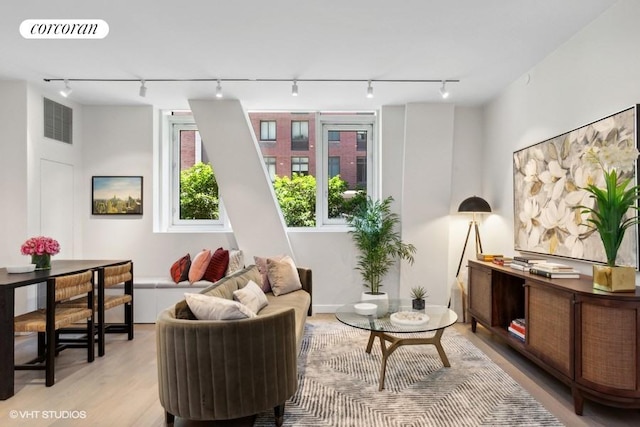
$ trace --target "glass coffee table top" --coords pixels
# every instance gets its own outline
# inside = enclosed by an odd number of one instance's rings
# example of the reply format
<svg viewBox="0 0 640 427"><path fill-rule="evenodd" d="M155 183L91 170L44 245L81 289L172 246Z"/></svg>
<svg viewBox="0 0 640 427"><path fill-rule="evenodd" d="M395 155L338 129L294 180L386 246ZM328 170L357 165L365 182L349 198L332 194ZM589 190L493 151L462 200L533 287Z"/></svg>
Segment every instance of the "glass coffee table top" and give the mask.
<svg viewBox="0 0 640 427"><path fill-rule="evenodd" d="M365 330L392 333L401 333L426 332L440 330L452 325L457 321L457 316L455 312L444 306L434 305L426 305L424 310L412 310L411 300L404 300L390 299L388 311L382 315L375 314L371 315L358 314L355 306L363 303L357 302L346 304L338 308L335 314L337 319L341 322L353 327ZM428 321L421 323L419 317L413 322L411 320L412 315L395 314L393 313L406 312L427 315ZM367 301L364 303L372 303L377 305L375 301ZM409 318L408 321L403 322L401 318Z"/></svg>

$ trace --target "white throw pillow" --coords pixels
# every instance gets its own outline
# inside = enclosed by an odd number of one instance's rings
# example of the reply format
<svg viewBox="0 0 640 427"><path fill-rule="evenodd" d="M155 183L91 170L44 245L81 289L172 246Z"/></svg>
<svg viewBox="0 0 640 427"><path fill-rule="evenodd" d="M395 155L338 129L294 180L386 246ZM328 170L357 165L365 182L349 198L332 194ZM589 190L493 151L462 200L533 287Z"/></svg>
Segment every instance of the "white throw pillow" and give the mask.
<svg viewBox="0 0 640 427"><path fill-rule="evenodd" d="M288 256L284 256L282 259L267 258L267 273L273 295L277 296L289 293L301 289L302 287L297 269L292 259Z"/></svg>
<svg viewBox="0 0 640 427"><path fill-rule="evenodd" d="M256 317L256 314L244 305L236 301L226 299L208 295L195 293L185 293L185 299L189 307L198 320L229 320Z"/></svg>
<svg viewBox="0 0 640 427"><path fill-rule="evenodd" d="M244 268L244 258L242 250L232 249L229 252L229 263L225 275L227 276L235 272Z"/></svg>
<svg viewBox="0 0 640 427"><path fill-rule="evenodd" d="M233 292L234 298L235 299L255 313L257 313L264 307L268 305L268 301L266 296L260 287L252 280L250 280L244 287Z"/></svg>

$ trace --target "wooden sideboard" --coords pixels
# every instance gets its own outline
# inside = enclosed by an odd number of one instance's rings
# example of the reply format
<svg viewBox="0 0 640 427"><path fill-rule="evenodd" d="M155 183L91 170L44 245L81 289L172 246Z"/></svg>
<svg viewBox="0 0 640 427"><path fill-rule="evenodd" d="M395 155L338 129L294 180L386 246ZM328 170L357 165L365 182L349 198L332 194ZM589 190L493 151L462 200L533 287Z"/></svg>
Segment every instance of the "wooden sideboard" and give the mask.
<svg viewBox="0 0 640 427"><path fill-rule="evenodd" d="M571 387L575 413L581 416L585 398L615 407L640 408L640 292L637 287L635 293L609 293L593 289L591 276L581 275L579 279L550 279L487 262L470 260L468 265L469 273L469 311L473 333L479 323L495 334L500 336L512 347ZM526 334L524 343L511 335L506 330L514 318L526 318Z"/></svg>

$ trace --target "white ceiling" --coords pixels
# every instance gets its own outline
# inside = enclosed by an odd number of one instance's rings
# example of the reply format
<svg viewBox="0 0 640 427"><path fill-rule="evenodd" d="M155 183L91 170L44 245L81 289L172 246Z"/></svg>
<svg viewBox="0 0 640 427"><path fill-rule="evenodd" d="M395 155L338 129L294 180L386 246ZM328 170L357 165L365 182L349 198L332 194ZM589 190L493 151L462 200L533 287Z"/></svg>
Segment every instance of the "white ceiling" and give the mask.
<svg viewBox="0 0 640 427"><path fill-rule="evenodd" d="M318 0L259 0L213 1L121 0L99 1L56 0L29 0L4 3L0 17L0 79L22 79L50 90L63 88L60 82L43 83L44 78L115 79L265 78L286 79L459 79L460 83L447 84L452 96L446 101L461 105L481 105L493 97L612 5L616 0ZM443 102L438 93L439 83L374 83L375 98L366 99L366 83L299 83L300 97L290 97L291 82L223 82L225 97L239 98L247 109L297 109L344 110L377 108L382 105L416 102ZM73 82L71 99L82 104L152 104L162 108L187 108L188 98L213 98L216 82L148 82L147 98L138 97L138 82L99 83ZM103 40L29 40L22 38L18 30L23 19L102 19L109 24L110 33Z"/></svg>

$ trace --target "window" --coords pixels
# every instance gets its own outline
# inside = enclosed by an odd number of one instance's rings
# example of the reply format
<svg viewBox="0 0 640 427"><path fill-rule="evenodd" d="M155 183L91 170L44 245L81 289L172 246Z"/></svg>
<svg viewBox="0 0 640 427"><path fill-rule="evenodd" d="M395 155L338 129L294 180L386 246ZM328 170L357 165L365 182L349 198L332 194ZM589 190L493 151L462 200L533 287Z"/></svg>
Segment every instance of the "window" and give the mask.
<svg viewBox="0 0 640 427"><path fill-rule="evenodd" d="M366 151L367 149L367 132L365 131L358 131L356 134L356 147L357 151Z"/></svg>
<svg viewBox="0 0 640 427"><path fill-rule="evenodd" d="M292 175L294 174L303 175L305 176L309 174L309 157L291 157L291 171Z"/></svg>
<svg viewBox="0 0 640 427"><path fill-rule="evenodd" d="M276 157L270 156L265 156L264 159L265 166L271 181L274 182L276 178Z"/></svg>
<svg viewBox="0 0 640 427"><path fill-rule="evenodd" d="M309 149L309 121L291 121L291 149L297 151L303 151Z"/></svg>
<svg viewBox="0 0 640 427"><path fill-rule="evenodd" d="M270 121L260 121L260 141L276 141L276 121L268 120Z"/></svg>
<svg viewBox="0 0 640 427"><path fill-rule="evenodd" d="M376 182L375 159L375 114L366 112L354 114L350 113L337 113L256 111L249 113L254 132L258 136L264 122L276 121L276 128L284 129L291 125L292 137L291 142L280 135L277 142L258 145L284 219L288 227L322 227L330 225L346 225L345 217L367 194L375 196L377 191L372 184ZM362 157L361 176L358 180L357 157ZM358 133L364 144L364 150L357 151Z"/></svg>
<svg viewBox="0 0 640 427"><path fill-rule="evenodd" d="M340 175L340 157L338 156L330 156L328 159L328 173L329 179L330 179L336 176Z"/></svg>
<svg viewBox="0 0 640 427"><path fill-rule="evenodd" d="M357 157L356 180L356 185L361 188L367 188L367 157Z"/></svg>
<svg viewBox="0 0 640 427"><path fill-rule="evenodd" d="M163 232L172 231L194 232L228 228L214 172L192 115L187 112L163 112L163 133L159 150L162 161L159 187L160 191L157 208L158 215L154 218L154 230Z"/></svg>

